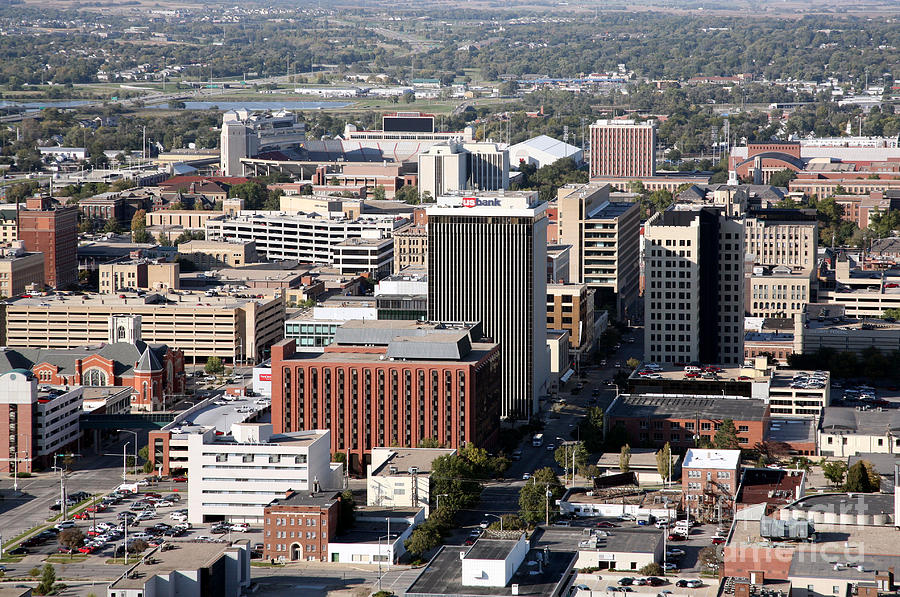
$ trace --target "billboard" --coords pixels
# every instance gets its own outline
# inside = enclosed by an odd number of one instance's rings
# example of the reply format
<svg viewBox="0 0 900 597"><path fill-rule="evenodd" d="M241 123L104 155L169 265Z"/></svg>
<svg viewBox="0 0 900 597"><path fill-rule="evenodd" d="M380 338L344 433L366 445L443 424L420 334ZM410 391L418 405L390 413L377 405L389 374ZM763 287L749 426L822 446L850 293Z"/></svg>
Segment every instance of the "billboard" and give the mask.
<svg viewBox="0 0 900 597"><path fill-rule="evenodd" d="M403 132L434 133L434 116L407 116L399 115L393 116L385 115L383 119L383 130L386 132Z"/></svg>

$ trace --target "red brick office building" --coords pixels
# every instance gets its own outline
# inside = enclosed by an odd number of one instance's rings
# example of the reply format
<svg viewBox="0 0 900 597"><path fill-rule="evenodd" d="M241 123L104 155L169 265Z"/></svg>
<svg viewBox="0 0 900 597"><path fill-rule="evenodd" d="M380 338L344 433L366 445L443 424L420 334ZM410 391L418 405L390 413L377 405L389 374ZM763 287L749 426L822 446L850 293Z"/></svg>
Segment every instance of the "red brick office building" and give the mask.
<svg viewBox="0 0 900 597"><path fill-rule="evenodd" d="M329 541L335 536L338 525L341 501L339 492L329 491L312 493L288 491L284 498L276 500L264 508L263 545L263 558L269 560L306 561L327 561Z"/></svg>
<svg viewBox="0 0 900 597"><path fill-rule="evenodd" d="M63 289L78 283L77 242L78 207L51 207L52 199L45 197L37 197L26 200L26 209L18 212L17 232L19 240L23 241L26 250L32 252L41 252L44 256L44 281L47 286Z"/></svg>
<svg viewBox="0 0 900 597"><path fill-rule="evenodd" d="M491 450L498 442L500 414L500 350L498 344L472 341L480 336L479 326L451 325L405 321L350 321L338 328L334 343L326 348L324 353L296 353L294 340L286 340L272 346L272 420L276 433L313 429L331 429L332 451L347 454L351 471L364 472L373 446L416 447L424 440L433 439L443 447L458 448L469 442Z"/></svg>

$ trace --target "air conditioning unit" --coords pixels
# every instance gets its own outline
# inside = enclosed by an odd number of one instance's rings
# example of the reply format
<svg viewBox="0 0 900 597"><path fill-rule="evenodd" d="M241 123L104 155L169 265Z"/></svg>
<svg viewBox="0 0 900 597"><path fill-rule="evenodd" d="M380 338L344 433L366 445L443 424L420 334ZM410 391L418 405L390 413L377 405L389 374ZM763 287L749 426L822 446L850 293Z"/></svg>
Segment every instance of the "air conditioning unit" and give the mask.
<svg viewBox="0 0 900 597"><path fill-rule="evenodd" d="M389 473L393 475L398 473L398 468L395 466L389 466Z"/></svg>
<svg viewBox="0 0 900 597"><path fill-rule="evenodd" d="M410 466L408 470L409 474L418 474L418 467L414 466Z"/></svg>

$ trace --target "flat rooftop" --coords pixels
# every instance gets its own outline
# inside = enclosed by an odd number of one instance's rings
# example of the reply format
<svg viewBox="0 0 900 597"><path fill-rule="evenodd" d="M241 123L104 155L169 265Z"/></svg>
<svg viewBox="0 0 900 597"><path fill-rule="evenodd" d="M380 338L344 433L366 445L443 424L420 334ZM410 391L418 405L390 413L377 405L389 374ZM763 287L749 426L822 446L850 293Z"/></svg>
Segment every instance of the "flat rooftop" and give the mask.
<svg viewBox="0 0 900 597"><path fill-rule="evenodd" d="M562 500L568 503L587 504L599 504L635 505L645 507L664 508L667 501L672 507L680 501L680 485L674 485L678 489L668 491L662 490L650 490L641 488L635 485L627 485L602 489L572 488L564 495Z"/></svg>
<svg viewBox="0 0 900 597"><path fill-rule="evenodd" d="M781 442L789 444L798 443L815 443L817 434L818 420L809 418L785 419L771 418L769 428L767 431L766 440L774 442Z"/></svg>
<svg viewBox="0 0 900 597"><path fill-rule="evenodd" d="M465 554L465 559L504 560L515 547L518 543L518 540L504 539L490 539L480 538L471 546Z"/></svg>
<svg viewBox="0 0 900 597"><path fill-rule="evenodd" d="M733 525L731 538L728 543L729 548L767 547L782 550L794 549L808 553L828 554L838 557L844 562L849 555L892 554L897 551L898 530L892 526L865 526L813 523L817 538L814 543L785 541L779 542L766 540L761 537L759 520L738 520Z"/></svg>
<svg viewBox="0 0 900 597"><path fill-rule="evenodd" d="M656 456L657 450L650 448L631 448L630 468L634 469L651 468L656 472L657 463ZM599 468L619 468L620 456L620 452L608 452L602 454L596 463ZM679 461L680 455L673 453L672 458L673 465Z"/></svg>
<svg viewBox="0 0 900 597"><path fill-rule="evenodd" d="M586 550L625 553L655 553L659 545L663 540L663 531L652 527L648 528L635 527L603 529L592 529L581 527L554 527L539 527L532 538L532 544L537 547L546 545L558 550ZM596 538L596 547L585 547L582 543L590 537Z"/></svg>
<svg viewBox="0 0 900 597"><path fill-rule="evenodd" d="M587 219L611 219L619 217L634 207L635 203L631 202L611 201L601 205L601 207L587 214Z"/></svg>
<svg viewBox="0 0 900 597"><path fill-rule="evenodd" d="M370 521L356 521L351 528L342 533L337 534L329 543L342 544L356 544L360 543L379 544L379 537L383 543L386 543L387 531L387 521L383 520L378 522ZM396 538L407 530L411 525L406 522L399 522L395 519L392 519L390 525L390 535L392 540L396 540Z"/></svg>
<svg viewBox="0 0 900 597"><path fill-rule="evenodd" d="M186 291L164 294L148 293L141 296L135 293L102 294L98 293L82 294L56 294L40 297L7 299L5 303L12 307L77 309L91 307L145 307L188 310L200 307L237 308L257 300L252 298L239 298L232 296L207 296L203 293L191 293Z"/></svg>
<svg viewBox="0 0 900 597"><path fill-rule="evenodd" d="M804 472L797 470L774 469L764 468L750 468L744 470L737 499L737 503L744 504L770 503L774 501L783 504L793 501L797 495L797 491L803 482Z"/></svg>
<svg viewBox="0 0 900 597"><path fill-rule="evenodd" d="M717 469L727 469L732 470L738 468L740 464L741 450L729 450L689 448L685 456L683 464L683 468Z"/></svg>
<svg viewBox="0 0 900 597"><path fill-rule="evenodd" d="M858 410L854 407L845 407L831 406L825 408L821 423L821 430L826 433L839 434L843 433L865 435L887 435L888 433L900 431L900 409L882 409Z"/></svg>
<svg viewBox="0 0 900 597"><path fill-rule="evenodd" d="M304 506L329 507L339 500L340 492L332 491L327 491L315 493L306 491L295 491L288 497L280 498L273 501L269 506Z"/></svg>
<svg viewBox="0 0 900 597"><path fill-rule="evenodd" d="M790 505L786 509L801 509L807 511L815 511L845 513L856 515L861 514L871 515L885 513L892 514L894 510L894 496L889 494L874 493L868 494L861 494L833 493L807 496L798 502Z"/></svg>
<svg viewBox="0 0 900 597"><path fill-rule="evenodd" d="M699 417L709 419L731 419L735 421L763 421L768 406L761 400L757 399L729 397L719 398L703 396L673 396L649 395L620 395L607 411L607 416L611 418L659 418L692 419Z"/></svg>
<svg viewBox="0 0 900 597"><path fill-rule="evenodd" d="M513 596L512 585L517 584L519 588L518 595L554 595L577 558L577 551L549 551L549 561L538 567L538 550L531 550L526 556L522 564L505 587L491 587L463 586L461 580L462 575L460 553L471 549L463 546L443 546L428 565L404 592L409 597L448 595L496 596L501 597Z"/></svg>
<svg viewBox="0 0 900 597"><path fill-rule="evenodd" d="M156 574L167 574L177 570L196 570L202 568L221 556L229 545L224 542L206 542L170 541L176 548L166 551L157 549L150 553L151 557L147 558L129 570L128 578L121 578L109 585L110 590L137 589L142 589L145 583Z"/></svg>
<svg viewBox="0 0 900 597"><path fill-rule="evenodd" d="M875 555L862 552L856 555L814 557L818 554L813 554L803 551L794 552L789 571L790 577L820 578L856 581L874 580L876 571L886 571L900 566L900 556L894 555Z"/></svg>
<svg viewBox="0 0 900 597"><path fill-rule="evenodd" d="M410 467L416 467L419 473L429 474L435 459L442 456L453 454L455 450L451 449L429 448L376 448L374 450L388 449L392 451L391 456L382 464L371 472L371 476L392 476L391 467L396 467L398 475L408 475Z"/></svg>

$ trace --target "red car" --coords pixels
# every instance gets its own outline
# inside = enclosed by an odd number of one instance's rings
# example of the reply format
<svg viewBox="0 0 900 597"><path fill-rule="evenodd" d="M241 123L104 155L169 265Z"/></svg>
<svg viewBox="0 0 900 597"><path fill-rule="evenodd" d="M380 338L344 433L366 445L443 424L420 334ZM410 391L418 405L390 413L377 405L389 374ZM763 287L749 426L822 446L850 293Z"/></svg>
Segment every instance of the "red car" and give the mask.
<svg viewBox="0 0 900 597"><path fill-rule="evenodd" d="M77 514L72 518L76 519L81 520L86 520L90 518L89 514L85 512L82 512Z"/></svg>
<svg viewBox="0 0 900 597"><path fill-rule="evenodd" d="M161 498L163 496L159 493L149 492L143 493L145 494L143 495L147 497L157 498Z"/></svg>
<svg viewBox="0 0 900 597"><path fill-rule="evenodd" d="M670 533L668 536L668 540L671 541L682 541L686 539L686 537L680 533Z"/></svg>
<svg viewBox="0 0 900 597"><path fill-rule="evenodd" d="M719 536L715 536L711 540L713 545L720 545L725 543L727 538Z"/></svg>
<svg viewBox="0 0 900 597"><path fill-rule="evenodd" d="M689 372L684 374L685 379L686 378L699 378L701 375L698 373L693 372Z"/></svg>
<svg viewBox="0 0 900 597"><path fill-rule="evenodd" d="M601 522L596 523L596 527L601 528L615 528L618 526L610 522L605 521L601 521Z"/></svg>
<svg viewBox="0 0 900 597"><path fill-rule="evenodd" d="M186 483L188 480L186 476L177 476L172 479L173 482L180 483Z"/></svg>
<svg viewBox="0 0 900 597"><path fill-rule="evenodd" d="M78 550L80 553L89 554L93 552L94 548L91 546L86 545L81 547Z"/></svg>

